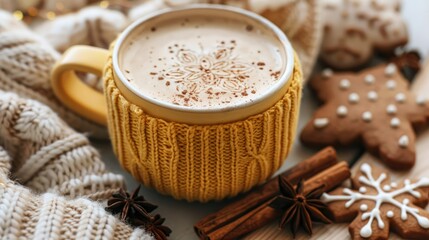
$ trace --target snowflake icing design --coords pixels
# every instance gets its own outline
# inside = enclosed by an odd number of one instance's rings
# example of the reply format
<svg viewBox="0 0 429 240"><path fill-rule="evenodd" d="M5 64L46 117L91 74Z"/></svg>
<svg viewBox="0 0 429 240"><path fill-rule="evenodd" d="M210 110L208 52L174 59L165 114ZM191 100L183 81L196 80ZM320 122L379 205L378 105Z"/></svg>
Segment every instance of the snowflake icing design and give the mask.
<svg viewBox="0 0 429 240"><path fill-rule="evenodd" d="M209 54L203 53L199 54L190 50L182 50L178 52L176 56L177 64L173 65L171 69L164 74L164 78L174 81L177 85L178 97L184 99L185 103L191 100L198 101L198 95L201 93L214 94L218 95L228 93L226 92L239 93L245 91L246 87L245 81L249 78L248 73L252 71L252 67L248 64L239 61L232 53L232 49L228 48L219 48Z"/></svg>
<svg viewBox="0 0 429 240"><path fill-rule="evenodd" d="M360 209L363 211L362 220L368 220L364 227L360 229L360 236L366 238L371 237L373 231L372 226L373 221L376 220L379 228L384 230L385 224L382 219L382 214L386 214L386 217L391 218L394 216L393 211L381 212L380 207L384 204L389 204L396 207L400 210L400 217L402 221L406 221L410 215L414 217L422 228L429 229L429 219L419 214L419 209L415 208L409 206L410 200L406 198L401 202L396 199L399 195L407 193L411 194L413 197L418 198L422 197L420 192L415 189L429 186L429 178L421 178L418 182L412 183L409 179L404 180L404 186L395 190L391 190L398 184L394 183L387 185L381 186L383 182L388 176L383 172L377 179L374 179L371 166L365 162L360 169L362 173L366 175L358 178L359 182L369 187L373 188L377 191L376 195L365 194L367 190L366 187L361 187L358 192L352 190L348 188L344 188L342 192L346 195L332 195L325 193L322 196L322 200L326 203L337 201L347 201L344 207L349 208L358 201L363 200L373 201L376 205L372 210L368 211L368 206L365 204L360 205Z"/></svg>

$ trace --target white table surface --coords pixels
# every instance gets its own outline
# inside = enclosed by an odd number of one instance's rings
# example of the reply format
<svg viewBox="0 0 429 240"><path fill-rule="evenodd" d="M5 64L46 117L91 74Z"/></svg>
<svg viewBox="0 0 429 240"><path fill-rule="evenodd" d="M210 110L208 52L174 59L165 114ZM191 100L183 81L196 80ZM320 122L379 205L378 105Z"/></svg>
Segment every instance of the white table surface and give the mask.
<svg viewBox="0 0 429 240"><path fill-rule="evenodd" d="M193 226L200 218L221 208L234 199L229 199L219 202L212 202L203 204L195 202L191 203L184 201L179 201L167 196L162 195L151 189L143 187L140 192L147 199L160 207L155 211L167 219L165 223L174 231L169 239L180 240L189 240L198 239L193 230ZM417 48L426 57L429 53L429 35L426 30L429 23L429 0L404 0L403 7L403 14L408 23L410 37L409 48ZM128 189L133 190L139 183L132 178L132 176L123 170L117 161L108 142L93 142L96 147L100 151L108 169L113 172L122 174L125 178ZM311 149L303 146L299 141L296 141L288 157L279 172L287 169L317 152L317 149ZM302 101L299 121L298 134L318 105L317 101L311 95L309 90L305 89ZM340 158L351 163L361 155L361 147L355 145L354 147L338 149Z"/></svg>

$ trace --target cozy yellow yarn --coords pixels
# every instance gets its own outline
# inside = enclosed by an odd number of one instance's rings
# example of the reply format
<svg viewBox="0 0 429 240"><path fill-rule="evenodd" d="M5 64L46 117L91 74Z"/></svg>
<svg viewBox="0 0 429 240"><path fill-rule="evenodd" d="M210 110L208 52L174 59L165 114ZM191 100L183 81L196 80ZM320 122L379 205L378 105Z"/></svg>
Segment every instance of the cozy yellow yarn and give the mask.
<svg viewBox="0 0 429 240"><path fill-rule="evenodd" d="M114 151L123 167L146 186L154 188L161 193L170 195L177 199L185 199L189 201L199 201L220 200L248 190L268 179L280 167L287 156L294 139L297 125L302 86L302 73L299 61L295 56L295 65L289 88L283 98L266 111L243 120L226 124L214 125L191 125L166 121L147 114L139 107L131 103L121 94L114 81L111 58L104 72L106 96L108 105L108 126Z"/></svg>

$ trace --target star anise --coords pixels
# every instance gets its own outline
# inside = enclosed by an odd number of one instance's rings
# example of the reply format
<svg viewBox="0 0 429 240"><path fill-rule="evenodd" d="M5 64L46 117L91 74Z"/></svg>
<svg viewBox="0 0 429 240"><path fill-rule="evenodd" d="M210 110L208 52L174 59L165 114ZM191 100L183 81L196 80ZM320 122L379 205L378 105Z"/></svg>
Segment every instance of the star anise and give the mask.
<svg viewBox="0 0 429 240"><path fill-rule="evenodd" d="M140 189L140 185L130 194L121 188L118 193L113 194L111 199L108 200L108 205L105 210L115 214L120 214L120 219L125 222L129 222L135 218L142 218L149 219L150 217L149 213L158 207L157 206L146 201L143 196L138 196L139 191Z"/></svg>
<svg viewBox="0 0 429 240"><path fill-rule="evenodd" d="M163 218L158 214L157 214L147 219L133 219L133 225L136 226L143 227L146 231L150 233L158 240L167 240L167 237L171 234L172 230L168 227L163 225L165 218Z"/></svg>
<svg viewBox="0 0 429 240"><path fill-rule="evenodd" d="M292 184L283 177L279 177L279 186L281 194L274 199L270 204L271 207L283 211L283 214L280 223L280 228L284 229L289 222L294 238L299 227L302 226L311 236L312 232L312 222L332 223L326 216L324 212L327 210L327 206L319 199L323 193L323 186L320 187L313 190L308 193L304 193L303 181L300 181L297 185L296 189L293 188Z"/></svg>
<svg viewBox="0 0 429 240"><path fill-rule="evenodd" d="M419 52L415 51L409 51L401 54L391 59L391 60L400 70L403 76L409 81L413 81L418 72L420 71L421 67L420 61L421 59Z"/></svg>

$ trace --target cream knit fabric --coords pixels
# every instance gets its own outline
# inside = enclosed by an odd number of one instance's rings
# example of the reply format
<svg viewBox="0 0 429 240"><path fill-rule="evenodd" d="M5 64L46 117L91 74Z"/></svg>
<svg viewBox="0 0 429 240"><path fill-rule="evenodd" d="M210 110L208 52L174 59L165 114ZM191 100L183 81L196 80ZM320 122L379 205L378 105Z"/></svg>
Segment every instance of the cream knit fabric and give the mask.
<svg viewBox="0 0 429 240"><path fill-rule="evenodd" d="M0 239L149 239L153 238L141 229L133 229L107 213L100 204L90 200L106 200L124 184L122 176L107 172L96 150L90 146L87 139L70 128L51 110L37 101L21 98L15 94L0 91Z"/></svg>
<svg viewBox="0 0 429 240"><path fill-rule="evenodd" d="M0 91L0 143L13 159L12 166L12 178L21 184L26 186L37 192L53 192L73 198L83 196L96 200L104 200L124 185L122 176L106 172L104 164L101 160L98 153L89 143L86 137L77 133L66 125L58 116L47 107L36 101L22 98L14 94Z"/></svg>
<svg viewBox="0 0 429 240"><path fill-rule="evenodd" d="M106 212L100 204L83 198L73 199L68 199L51 193L47 193L40 195L35 194L29 189L15 183L8 178L11 162L13 163L4 149L0 147L0 239L12 240L17 239L63 240L76 239L134 239L149 240L154 238L141 229L133 229Z"/></svg>
<svg viewBox="0 0 429 240"><path fill-rule="evenodd" d="M93 137L102 138L107 138L107 132L105 128L82 118L65 107L60 103L54 95L49 82L50 72L53 65L60 55L44 40L28 30L24 25L14 19L9 13L0 10L0 90L14 92L23 97L34 99L47 105L51 108L63 119L71 126L78 131L87 132Z"/></svg>
<svg viewBox="0 0 429 240"><path fill-rule="evenodd" d="M34 29L36 33L46 38L47 41L56 49L61 52L66 50L73 45L89 45L104 48L108 48L110 44L127 25L128 21L127 17L121 12L93 6L84 8L78 12L65 15L59 17L53 21L47 21Z"/></svg>

